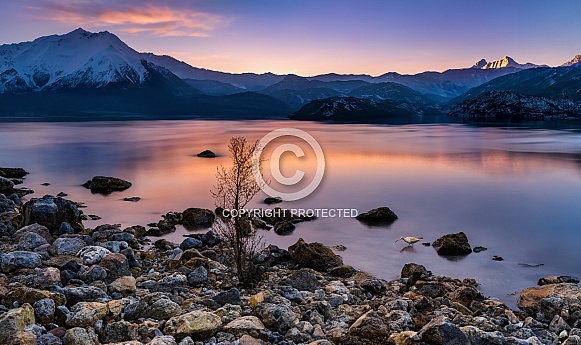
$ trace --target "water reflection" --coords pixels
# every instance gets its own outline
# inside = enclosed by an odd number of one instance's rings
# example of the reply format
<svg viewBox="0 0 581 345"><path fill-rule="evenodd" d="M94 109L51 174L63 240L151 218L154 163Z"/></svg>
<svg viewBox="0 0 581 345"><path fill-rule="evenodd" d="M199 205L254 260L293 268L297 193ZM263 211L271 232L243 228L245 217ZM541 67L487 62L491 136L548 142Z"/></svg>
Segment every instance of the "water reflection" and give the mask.
<svg viewBox="0 0 581 345"><path fill-rule="evenodd" d="M251 141L259 139L269 131L283 127L294 127L307 131L318 140L325 153L327 169L321 186L308 198L281 205L288 208L355 208L361 213L380 206L388 206L399 216L399 220L387 227L370 227L350 218L324 218L299 224L292 235L282 237L270 232L262 232L267 241L286 248L300 237L330 245L345 245L347 250L340 253L349 264L387 279L397 278L403 264L411 261L425 265L435 273L477 278L486 293L500 297L533 284L542 276L560 274L581 275L579 266L581 238L578 233L581 222L581 135L575 132L537 129L480 128L461 125L408 125L404 126L323 124L304 122L276 121L152 121L132 122L64 124L12 123L0 127L0 144L3 148L0 166L22 166L32 173L24 185L37 191L34 196L67 192L70 199L87 203L85 213L100 215L102 220L85 222L90 227L106 222L126 225L145 224L159 220L161 214L193 207L214 207L210 189L215 182L216 166L228 165L227 144L232 135L242 135ZM431 247L419 246L403 248L393 240L412 233L431 242L443 234L464 231L472 244L488 247L488 251L453 260L439 257ZM95 175L111 175L131 181L134 186L128 190L108 196L94 195L79 186ZM194 155L209 148L220 156L214 159L202 159ZM262 201L266 195L259 194L249 207L265 207ZM169 238L179 242L186 230L181 228ZM143 199L136 203L122 202L121 198L138 196ZM522 262L546 264L539 267L519 267ZM492 254L506 258L504 262L492 262ZM299 164L306 169L312 161L307 157ZM282 169L290 169L296 158L290 157L291 161ZM50 182L51 186L40 186L44 182Z"/></svg>

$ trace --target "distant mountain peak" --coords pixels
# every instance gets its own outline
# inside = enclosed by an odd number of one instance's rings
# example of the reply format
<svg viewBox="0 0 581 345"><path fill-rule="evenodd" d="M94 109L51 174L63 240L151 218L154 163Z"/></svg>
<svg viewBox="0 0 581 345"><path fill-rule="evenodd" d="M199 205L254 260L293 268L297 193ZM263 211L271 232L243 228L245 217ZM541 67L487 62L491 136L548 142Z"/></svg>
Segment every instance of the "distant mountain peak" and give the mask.
<svg viewBox="0 0 581 345"><path fill-rule="evenodd" d="M580 55L576 55L573 59L563 64L562 66L570 66L577 65L581 66L581 53Z"/></svg>
<svg viewBox="0 0 581 345"><path fill-rule="evenodd" d="M517 62L511 57L506 55L503 58L489 62L483 59L476 63L472 68L489 69L511 68L520 69L526 69L530 68L541 67L541 66L535 64L529 63L521 64Z"/></svg>
<svg viewBox="0 0 581 345"><path fill-rule="evenodd" d="M483 67L487 65L488 62L484 59L482 59L480 60L474 64L471 68L483 69Z"/></svg>

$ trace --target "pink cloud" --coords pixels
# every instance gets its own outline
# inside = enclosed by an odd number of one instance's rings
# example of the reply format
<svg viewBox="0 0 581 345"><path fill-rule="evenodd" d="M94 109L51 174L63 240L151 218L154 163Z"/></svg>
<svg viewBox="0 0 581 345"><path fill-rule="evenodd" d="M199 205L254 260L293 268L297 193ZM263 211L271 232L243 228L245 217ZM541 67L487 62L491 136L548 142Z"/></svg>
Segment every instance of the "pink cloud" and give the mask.
<svg viewBox="0 0 581 345"><path fill-rule="evenodd" d="M226 20L222 16L198 11L190 8L173 8L166 4L162 5L151 3L141 3L130 7L125 3L116 6L111 4L98 4L94 2L73 2L65 4L48 1L44 1L40 5L29 8L42 12L42 18L78 26L94 26L131 33L145 33L160 36L176 36L207 37L214 30L226 24Z"/></svg>

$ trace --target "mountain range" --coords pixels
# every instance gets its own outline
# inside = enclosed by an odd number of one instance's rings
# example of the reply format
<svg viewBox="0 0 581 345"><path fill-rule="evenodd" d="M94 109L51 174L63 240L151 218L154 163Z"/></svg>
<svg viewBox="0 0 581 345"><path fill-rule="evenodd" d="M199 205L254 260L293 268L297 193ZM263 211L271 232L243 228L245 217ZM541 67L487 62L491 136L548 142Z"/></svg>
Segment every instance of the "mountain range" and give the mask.
<svg viewBox="0 0 581 345"><path fill-rule="evenodd" d="M194 67L171 56L137 52L108 31L96 33L78 29L66 34L41 37L33 41L0 45L0 117L65 117L77 119L112 118L124 118L223 117L282 117L294 114L291 118L316 120L353 121L379 121L408 116L444 113L459 117L462 111L470 112L470 117L479 117L478 112L469 106L483 103L475 101L480 97L489 98L497 92L511 92L510 97L503 97L505 102L531 101L531 97L540 97L554 103L553 113L564 110L569 118L577 116L581 101L581 54L559 67L548 67L530 63L520 64L508 56L490 63L483 59L468 68L450 69L443 72L426 72L410 75L389 72L378 76L329 74L305 77L295 75L257 74L253 73L233 74ZM490 117L492 113L488 112L483 117Z"/></svg>

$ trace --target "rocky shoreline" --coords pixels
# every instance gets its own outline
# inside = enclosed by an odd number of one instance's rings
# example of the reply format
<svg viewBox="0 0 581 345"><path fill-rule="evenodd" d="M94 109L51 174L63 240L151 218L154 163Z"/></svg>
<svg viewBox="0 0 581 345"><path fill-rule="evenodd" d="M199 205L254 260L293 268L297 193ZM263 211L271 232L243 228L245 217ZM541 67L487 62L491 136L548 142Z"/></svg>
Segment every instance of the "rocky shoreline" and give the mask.
<svg viewBox="0 0 581 345"><path fill-rule="evenodd" d="M312 344L581 344L581 290L575 279L568 277L548 277L539 281L540 286L523 290L518 298L519 311L512 310L498 300L480 294L476 280L434 276L425 266L410 263L403 266L400 279L392 281L379 279L345 264L333 250L319 243L307 243L300 239L286 250L270 244L258 257L259 283L251 287L240 286L230 264L229 244L210 230L190 235L180 243L172 243L162 239L150 243L146 235L154 235L155 231L138 225L122 229L119 225L103 224L91 229L82 226L83 214L74 202L60 197L46 196L22 202L14 184L14 179L23 179L22 171L11 171L0 169L0 344L78 345L121 344L175 345L230 344ZM200 209L188 209L186 223L206 226L212 216ZM183 214L171 213L155 225L160 231L184 222Z"/></svg>

